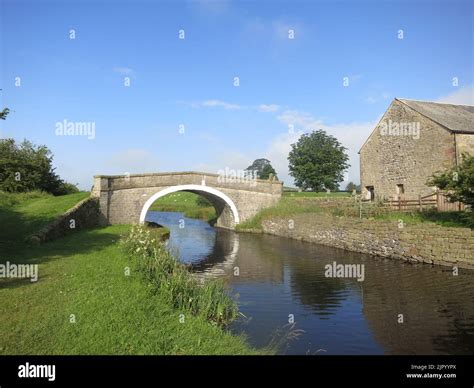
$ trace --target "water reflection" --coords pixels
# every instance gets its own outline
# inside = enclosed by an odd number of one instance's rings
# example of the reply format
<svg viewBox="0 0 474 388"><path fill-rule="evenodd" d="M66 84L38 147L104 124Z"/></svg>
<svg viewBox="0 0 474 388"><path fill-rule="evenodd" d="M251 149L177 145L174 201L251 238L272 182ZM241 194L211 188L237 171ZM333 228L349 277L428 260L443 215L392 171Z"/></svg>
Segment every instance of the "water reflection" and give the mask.
<svg viewBox="0 0 474 388"><path fill-rule="evenodd" d="M288 325L290 319L294 316L296 329L302 329L304 333L281 349L290 354L313 354L322 350L327 354L474 354L474 271L463 270L455 277L449 268L412 265L331 248L267 235L239 234L225 230L211 228L203 221L187 219L178 213L149 212L147 219L166 225L171 229L170 248L179 254L182 261L190 264L200 276L220 276L228 283L239 304L241 310L249 319L236 322L231 330L245 333L254 346L264 346L274 340L276 331ZM324 266L335 261L341 264L365 264L365 282L359 282L355 279L326 278ZM185 219L185 228L179 229L179 219ZM403 314L403 323L398 323L399 314ZM239 270L239 276L233 276L236 266Z"/></svg>

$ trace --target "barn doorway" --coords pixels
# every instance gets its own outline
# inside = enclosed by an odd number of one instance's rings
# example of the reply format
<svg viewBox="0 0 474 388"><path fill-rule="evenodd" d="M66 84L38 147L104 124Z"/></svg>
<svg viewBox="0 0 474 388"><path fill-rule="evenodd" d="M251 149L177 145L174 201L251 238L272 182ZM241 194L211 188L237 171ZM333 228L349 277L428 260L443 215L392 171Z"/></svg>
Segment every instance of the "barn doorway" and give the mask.
<svg viewBox="0 0 474 388"><path fill-rule="evenodd" d="M366 185L367 195L366 199L372 201L376 200L375 199L375 193L374 186L367 186Z"/></svg>

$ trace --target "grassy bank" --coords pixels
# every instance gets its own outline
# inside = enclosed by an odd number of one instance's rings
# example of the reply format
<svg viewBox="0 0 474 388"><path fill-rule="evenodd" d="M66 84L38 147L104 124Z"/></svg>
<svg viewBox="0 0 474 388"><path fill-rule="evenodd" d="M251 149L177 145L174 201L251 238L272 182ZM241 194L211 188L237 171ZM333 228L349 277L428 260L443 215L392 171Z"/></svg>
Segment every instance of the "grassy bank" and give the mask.
<svg viewBox="0 0 474 388"><path fill-rule="evenodd" d="M328 193L324 192L308 192L288 191L284 191L282 196L305 198L338 198L351 197L351 193L347 192L332 192Z"/></svg>
<svg viewBox="0 0 474 388"><path fill-rule="evenodd" d="M462 227L474 229L474 213L462 212L447 212L425 211L423 212L415 212L411 213L397 212L392 212L375 216L374 219L396 221L402 220L406 224L431 223L447 227Z"/></svg>
<svg viewBox="0 0 474 388"><path fill-rule="evenodd" d="M197 194L186 192L176 192L158 199L149 210L156 211L181 212L187 217L201 219L212 223L216 218L216 213L214 207Z"/></svg>
<svg viewBox="0 0 474 388"><path fill-rule="evenodd" d="M258 232L262 232L262 220L274 217L286 217L291 218L292 215L304 213L319 213L323 212L340 217L359 217L359 212L358 205L344 196L329 198L331 202L327 202L316 196L310 196L290 195L294 193L289 193L282 197L280 201L274 206L262 210L249 220L238 225L236 230ZM421 223L432 224L449 227L459 227L474 228L474 213L460 212L442 212L430 211L409 213L388 211L374 208L370 217L375 220L381 220L397 222L402 219L405 224L417 224Z"/></svg>
<svg viewBox="0 0 474 388"><path fill-rule="evenodd" d="M238 310L235 301L230 298L224 285L219 279L212 279L202 283L197 278L192 276L185 265L178 262L160 241L156 239L149 229L137 225L132 227L130 233L121 240L121 245L129 258L134 269L141 274L150 287L153 293L158 294L169 304L182 313L182 319L187 315L199 316L216 325L225 325L237 318Z"/></svg>
<svg viewBox="0 0 474 388"><path fill-rule="evenodd" d="M289 216L296 214L321 212L326 210L321 207L313 200L304 200L304 198L287 196L283 196L277 204L271 207L263 209L259 212L251 219L236 226L237 231L252 231L257 232L262 230L262 225L261 223L263 219L267 219L273 217L282 217Z"/></svg>
<svg viewBox="0 0 474 388"><path fill-rule="evenodd" d="M0 354L254 354L258 352L249 347L243 338L234 336L212 323L205 314L191 312L187 306L172 304L166 296L155 291L152 283L144 281L143 274L135 269L134 261L130 260L119 245L119 240L131 230L129 226L113 226L78 232L61 239L39 246L31 247L23 243L24 237L82 199L87 194L79 193L71 196L55 197L40 195L35 197L17 198L14 204L0 205L0 245L9 247L8 251L1 250L0 262L39 264L39 281L31 282L27 279L0 279L0 323L2 330L0 341Z"/></svg>

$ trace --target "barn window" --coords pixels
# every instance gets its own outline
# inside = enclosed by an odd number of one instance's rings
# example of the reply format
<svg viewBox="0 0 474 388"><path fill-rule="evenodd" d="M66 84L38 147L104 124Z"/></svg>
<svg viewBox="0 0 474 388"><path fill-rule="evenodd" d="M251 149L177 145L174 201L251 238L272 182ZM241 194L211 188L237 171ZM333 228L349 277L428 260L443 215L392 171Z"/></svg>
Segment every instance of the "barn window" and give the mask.
<svg viewBox="0 0 474 388"><path fill-rule="evenodd" d="M404 194L404 185L402 184L397 184L397 194L399 195Z"/></svg>

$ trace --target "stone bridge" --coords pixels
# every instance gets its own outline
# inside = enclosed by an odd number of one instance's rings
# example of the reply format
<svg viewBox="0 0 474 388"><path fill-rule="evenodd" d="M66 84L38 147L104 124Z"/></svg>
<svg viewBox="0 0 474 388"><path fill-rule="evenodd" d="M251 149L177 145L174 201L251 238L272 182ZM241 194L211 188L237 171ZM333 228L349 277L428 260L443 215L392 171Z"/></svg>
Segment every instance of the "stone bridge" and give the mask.
<svg viewBox="0 0 474 388"><path fill-rule="evenodd" d="M94 177L94 184L91 195L99 199L101 215L101 224L120 224L143 223L150 206L159 198L171 193L182 191L191 192L201 195L211 202L215 208L218 218L215 226L232 229L238 224L249 219L262 209L273 205L281 198L283 183L278 181L239 178L214 174L195 172L176 172L172 173L161 173L122 175L99 175Z"/></svg>

